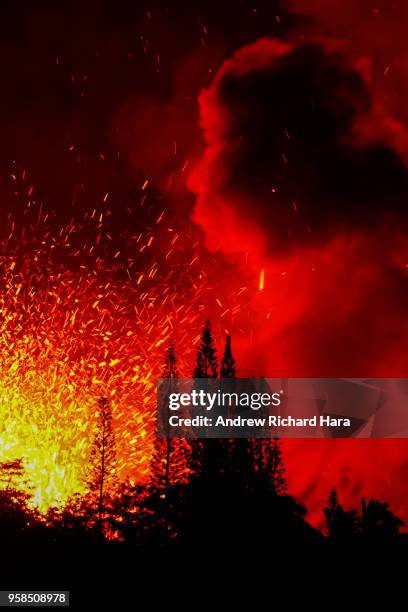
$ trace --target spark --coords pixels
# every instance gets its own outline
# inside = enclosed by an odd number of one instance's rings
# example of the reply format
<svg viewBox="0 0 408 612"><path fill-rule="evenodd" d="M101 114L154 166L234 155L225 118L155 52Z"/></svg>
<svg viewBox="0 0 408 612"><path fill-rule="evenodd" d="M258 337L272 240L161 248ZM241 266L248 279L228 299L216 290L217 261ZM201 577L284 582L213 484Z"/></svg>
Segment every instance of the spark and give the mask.
<svg viewBox="0 0 408 612"><path fill-rule="evenodd" d="M153 211L145 230L127 238L130 247L112 248L105 205L103 218L100 208L91 208L85 215L86 225L73 222L52 231L46 223L47 213L30 210L32 221L21 226L10 216L9 236L0 246L0 461L22 459L26 472L19 486L34 496L32 503L42 511L54 505L62 505L74 494L84 492L86 471L93 434L95 406L101 394L111 398L115 433L118 441L118 478L142 482L148 478L155 433L155 383L160 376L166 343L174 334L179 351L179 371L188 376L191 370L204 319L212 317L222 339L224 329L242 329L238 317L246 320L247 287L226 286L225 279L209 283L210 263L204 264L199 242L161 222L164 217L170 222L167 211ZM18 186L30 178L15 165L11 181ZM214 262L213 279L218 277L218 265Z"/></svg>
<svg viewBox="0 0 408 612"><path fill-rule="evenodd" d="M265 273L264 269L262 269L260 270L259 285L259 291L263 291L264 287L265 277Z"/></svg>

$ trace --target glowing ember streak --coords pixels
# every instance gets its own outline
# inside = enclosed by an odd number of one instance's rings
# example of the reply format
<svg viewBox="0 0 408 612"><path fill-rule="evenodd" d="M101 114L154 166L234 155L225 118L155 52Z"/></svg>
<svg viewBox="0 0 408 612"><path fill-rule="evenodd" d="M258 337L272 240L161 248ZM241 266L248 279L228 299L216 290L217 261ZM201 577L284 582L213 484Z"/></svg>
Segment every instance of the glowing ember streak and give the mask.
<svg viewBox="0 0 408 612"><path fill-rule="evenodd" d="M260 270L259 285L259 291L263 291L264 287L264 280L265 278L264 269L262 269Z"/></svg>
<svg viewBox="0 0 408 612"><path fill-rule="evenodd" d="M97 396L108 395L112 402L116 433L121 452L120 463L121 473L143 478L147 473L153 433L154 411L153 396L164 349L157 350L173 332L176 319L165 305L178 300L167 285L161 297L155 289L138 288L136 277L119 285L102 269L82 270L78 273L41 270L41 264L26 278L24 261L15 267L3 256L0 261L2 279L1 310L0 408L2 413L0 429L0 459L23 458L35 504L44 509L51 504L62 502L73 493L83 490L82 476L92 435L92 416ZM176 331L182 338L189 320L188 308L182 307L187 324Z"/></svg>
<svg viewBox="0 0 408 612"><path fill-rule="evenodd" d="M135 242L135 260L119 260L114 249L110 259L96 254L104 239L95 213L95 230L92 242L90 227L86 228L87 241L82 242L79 229L69 225L54 236L44 227L35 227L36 238L28 238L26 230L18 237L14 223L8 241L0 246L0 462L21 458L25 467L25 480L20 486L33 494L33 503L45 511L50 505L62 505L72 494L84 492L84 478L92 438L93 418L98 397L106 394L111 400L118 450L119 476L141 482L148 477L155 427L155 387L161 371L166 343L173 335L177 344L180 371L190 373L194 350L193 338L200 333L203 320L212 314L205 305L215 301L206 297L208 281L198 255L184 259L187 242L167 260L175 235L163 226L162 246L162 256L150 249L142 266ZM153 239L151 230L138 238L138 244L149 245ZM238 292L233 306L237 307Z"/></svg>

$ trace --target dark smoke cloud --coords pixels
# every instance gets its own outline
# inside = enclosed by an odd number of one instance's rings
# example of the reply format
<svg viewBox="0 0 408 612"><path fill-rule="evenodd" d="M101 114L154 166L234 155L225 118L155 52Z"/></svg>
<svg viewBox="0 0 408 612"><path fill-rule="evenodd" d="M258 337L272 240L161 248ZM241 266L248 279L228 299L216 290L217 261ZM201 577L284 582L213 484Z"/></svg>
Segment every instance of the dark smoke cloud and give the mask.
<svg viewBox="0 0 408 612"><path fill-rule="evenodd" d="M407 192L406 135L404 124L395 116L372 76L370 60L349 52L348 46L336 39L319 43L286 42L264 39L242 48L223 64L210 86L200 96L201 122L205 138L205 151L188 184L197 195L193 217L203 230L208 247L237 263L243 284L252 288L249 318L250 335L233 337L241 373L279 376L406 376L408 364L407 287L408 244L405 231ZM293 492L306 502L314 522L322 522L321 507L330 486L338 485L345 507L354 507L360 494L392 500L392 509L407 519L406 490L407 440L289 440L285 445L288 473ZM266 271L264 291L255 291L260 269Z"/></svg>
<svg viewBox="0 0 408 612"><path fill-rule="evenodd" d="M201 117L206 143L203 158L190 177L190 187L197 195L194 218L203 228L208 247L237 262L241 270L243 284L256 285L260 269L265 269L265 288L253 301L250 341L241 340L240 354L244 355L244 366L269 375L326 376L378 376L404 375L407 366L406 347L408 336L405 313L407 308L407 275L406 204L408 200L408 172L402 158L380 134L385 131L391 117L379 114L363 72L337 46L312 43L290 44L268 39L262 39L239 51L221 67L212 84L200 97ZM376 120L378 129L369 131L368 126Z"/></svg>
<svg viewBox="0 0 408 612"><path fill-rule="evenodd" d="M307 245L319 244L344 231L357 230L388 221L405 221L408 196L408 173L402 160L389 144L379 139L379 130L370 134L368 127L375 109L369 86L361 71L338 52L329 51L321 44L285 45L263 38L253 45L241 50L222 68L211 86L201 97L202 120L207 136L207 156L192 178L191 186L199 195L195 216L206 228L214 213L221 214L226 222L240 226L246 234L248 228L262 228L262 248L269 253L286 252ZM253 236L246 240L240 236L249 249Z"/></svg>
<svg viewBox="0 0 408 612"><path fill-rule="evenodd" d="M291 40L298 41L317 39L324 39L342 45L343 52L364 68L365 77L369 80L373 98L373 116L367 127L371 134L376 133L398 150L404 157L406 163L408 158L408 138L407 134L408 118L407 106L405 102L408 94L408 39L406 35L408 19L408 6L405 0L377 0L374 5L370 0L333 0L329 2L322 0L285 0L285 7L296 16L294 26L291 31Z"/></svg>

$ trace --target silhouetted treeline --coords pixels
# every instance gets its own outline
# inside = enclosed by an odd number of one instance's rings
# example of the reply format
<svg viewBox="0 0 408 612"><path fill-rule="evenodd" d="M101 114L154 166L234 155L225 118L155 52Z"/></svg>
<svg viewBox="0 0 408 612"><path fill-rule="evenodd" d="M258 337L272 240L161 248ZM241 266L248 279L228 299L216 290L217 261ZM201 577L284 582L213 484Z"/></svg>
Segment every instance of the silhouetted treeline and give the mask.
<svg viewBox="0 0 408 612"><path fill-rule="evenodd" d="M96 405L94 419L94 437L84 481L87 494L74 496L64 507L50 509L44 517L32 506L29 492L29 484L24 482L24 465L22 460L0 463L0 541L12 544L16 541L64 542L74 544L116 541L142 546L210 545L225 546L295 544L309 542L324 542L331 544L406 542L408 538L401 530L404 522L393 514L386 502L362 498L359 511L344 509L335 488L330 491L323 513L325 528L319 531L306 521L306 509L289 494L282 445L278 439L211 439L195 440L156 438L152 454L149 482L137 485L120 481L117 473L116 444L110 401L103 396ZM235 378L236 364L233 354L231 337L227 335L222 359L219 365L212 329L207 320L200 340L193 374L194 378ZM175 345L171 340L165 355L162 377L169 379L176 389L179 376Z"/></svg>

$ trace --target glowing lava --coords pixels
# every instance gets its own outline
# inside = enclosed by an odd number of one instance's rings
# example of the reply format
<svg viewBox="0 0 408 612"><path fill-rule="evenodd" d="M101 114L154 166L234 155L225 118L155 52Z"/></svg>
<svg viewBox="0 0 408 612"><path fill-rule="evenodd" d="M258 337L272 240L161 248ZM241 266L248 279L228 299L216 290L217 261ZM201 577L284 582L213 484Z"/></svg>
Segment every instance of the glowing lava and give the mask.
<svg viewBox="0 0 408 612"><path fill-rule="evenodd" d="M154 254L144 269L140 270L132 259L114 265L92 252L77 251L74 246L76 229L69 225L56 235L47 234L45 226L36 228L36 237L21 239L14 228L11 238L1 246L0 263L0 408L2 417L0 425L0 462L22 457L28 482L20 485L33 494L33 503L43 510L52 505L62 503L74 493L80 493L84 488L83 478L92 436L93 415L98 397L105 395L111 399L117 443L120 475L141 481L147 477L154 434L155 406L154 396L156 381L160 374L166 343L173 334L180 352L178 356L181 368L188 363L206 313L206 278L201 268L199 255L179 265L175 259L175 232L163 224L161 239L162 252ZM139 236L137 257L153 240L151 234ZM211 297L219 316L228 309Z"/></svg>

